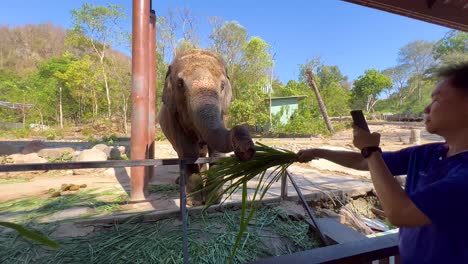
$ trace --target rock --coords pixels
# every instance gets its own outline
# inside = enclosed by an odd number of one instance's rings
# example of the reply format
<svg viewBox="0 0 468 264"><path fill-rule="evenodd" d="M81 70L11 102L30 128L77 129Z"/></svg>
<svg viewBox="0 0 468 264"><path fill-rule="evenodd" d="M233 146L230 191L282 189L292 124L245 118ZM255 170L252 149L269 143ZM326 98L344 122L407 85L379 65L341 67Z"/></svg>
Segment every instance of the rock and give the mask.
<svg viewBox="0 0 468 264"><path fill-rule="evenodd" d="M130 178L130 167L124 168L120 168L109 168L104 171L104 173L105 175L119 178Z"/></svg>
<svg viewBox="0 0 468 264"><path fill-rule="evenodd" d="M2 156L0 156L0 165L11 164L15 163L14 162L14 160L10 157L11 155L10 156L4 155ZM16 155L18 154L14 154L12 155Z"/></svg>
<svg viewBox="0 0 468 264"><path fill-rule="evenodd" d="M75 159L75 161L105 161L107 160L107 156L103 151L96 149L86 149L88 150L83 150Z"/></svg>
<svg viewBox="0 0 468 264"><path fill-rule="evenodd" d="M39 140L33 140L24 146L21 151L22 154L28 154L37 152L47 147L45 143L43 141Z"/></svg>
<svg viewBox="0 0 468 264"><path fill-rule="evenodd" d="M21 152L21 148L13 143L0 142L0 155L10 155L14 154L19 153Z"/></svg>
<svg viewBox="0 0 468 264"><path fill-rule="evenodd" d="M61 196L61 192L55 192L53 193L52 193L50 197L52 198L56 197Z"/></svg>
<svg viewBox="0 0 468 264"><path fill-rule="evenodd" d="M68 190L73 191L77 191L81 188L79 187L81 186L77 185L72 184L69 188Z"/></svg>
<svg viewBox="0 0 468 264"><path fill-rule="evenodd" d="M116 160L120 159L121 155L121 151L118 147L112 146L108 146L104 144L97 144L91 149L95 149L103 151L107 156L107 158L112 160ZM125 151L125 148L122 150Z"/></svg>
<svg viewBox="0 0 468 264"><path fill-rule="evenodd" d="M49 162L45 159L38 156L37 153L31 153L29 154L24 154L26 155L20 154L14 154L6 157L7 163L20 164L43 163L45 163ZM47 172L47 170L37 170L33 171L29 171L25 172L26 171L11 172L7 172L12 176L16 175L19 176L26 174L24 173L38 174Z"/></svg>
<svg viewBox="0 0 468 264"><path fill-rule="evenodd" d="M119 146L117 147L121 155L126 154L126 150L125 146Z"/></svg>
<svg viewBox="0 0 468 264"><path fill-rule="evenodd" d="M43 158L38 156L39 155L35 153L31 153L29 154L14 154L7 157L7 159L11 160L14 164L20 164L39 163L45 163L49 162L47 160Z"/></svg>
<svg viewBox="0 0 468 264"><path fill-rule="evenodd" d="M98 149L86 149L88 150L83 150L79 155L74 158L74 161L106 161L107 159L107 155L102 151ZM73 172L74 175L79 175L104 171L106 169L74 169Z"/></svg>
<svg viewBox="0 0 468 264"><path fill-rule="evenodd" d="M110 152L108 158L112 160L119 160L121 158L121 154L120 150L116 147L112 147L111 149L110 147Z"/></svg>
<svg viewBox="0 0 468 264"><path fill-rule="evenodd" d="M62 184L61 187L61 191L66 191L70 189L71 185L72 184Z"/></svg>
<svg viewBox="0 0 468 264"><path fill-rule="evenodd" d="M108 158L109 156L110 158L111 147L108 146L104 144L98 144L96 145L91 149L93 149L100 150L106 154Z"/></svg>
<svg viewBox="0 0 468 264"><path fill-rule="evenodd" d="M97 149L103 151L109 147L110 146L108 146L105 144L99 143L101 144L97 144L91 148L93 149Z"/></svg>
<svg viewBox="0 0 468 264"><path fill-rule="evenodd" d="M41 157L51 159L57 159L61 158L64 154L68 154L72 155L73 154L75 150L74 149L69 147L64 147L66 148L45 148L40 150L37 154Z"/></svg>

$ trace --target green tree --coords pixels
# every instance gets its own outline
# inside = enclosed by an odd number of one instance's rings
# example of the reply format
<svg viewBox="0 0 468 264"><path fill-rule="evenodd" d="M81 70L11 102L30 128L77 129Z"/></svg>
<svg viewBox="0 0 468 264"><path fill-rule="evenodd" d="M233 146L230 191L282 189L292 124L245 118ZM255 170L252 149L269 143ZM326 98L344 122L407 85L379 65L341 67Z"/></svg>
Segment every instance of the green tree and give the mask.
<svg viewBox="0 0 468 264"><path fill-rule="evenodd" d="M268 50L270 47L265 41L258 37L252 37L243 48L243 52L240 66L243 70L237 77L237 87L232 87L236 90L238 90L237 95L230 108L230 124L238 124L245 123L254 126L263 126L268 123L269 119L268 104L268 96L265 90L270 80L268 75L273 64L272 57Z"/></svg>
<svg viewBox="0 0 468 264"><path fill-rule="evenodd" d="M433 43L425 41L418 40L409 43L401 48L399 51L398 58L399 65L405 65L411 69L412 74L416 79L415 85L413 89L410 89L410 94L417 90L418 100L421 100L422 96L422 88L421 83L423 78L424 73L433 66L434 62L433 53Z"/></svg>
<svg viewBox="0 0 468 264"><path fill-rule="evenodd" d="M66 80L64 73L67 71L74 59L71 55L67 54L61 57L52 58L44 62L39 66L38 77L39 77L36 81L37 87L32 87L42 96L45 94L50 94L57 101L52 105L56 105L58 109L58 120L61 128L63 128L64 118L64 111L69 110L71 111L75 104L70 98L70 91L66 85ZM65 105L67 109L63 109Z"/></svg>
<svg viewBox="0 0 468 264"><path fill-rule="evenodd" d="M292 80L289 80L286 85L279 84L273 86L277 88L273 88L273 96L278 97L294 96L307 95L310 91L310 90L305 83Z"/></svg>
<svg viewBox="0 0 468 264"><path fill-rule="evenodd" d="M390 92L396 96L397 100L395 106L397 108L401 106L409 95L408 91L408 83L411 73L409 65L405 64L401 64L391 68L387 69L382 72L383 74L389 76L392 81L393 86L391 87Z"/></svg>
<svg viewBox="0 0 468 264"><path fill-rule="evenodd" d="M440 60L442 64L448 65L456 63L464 62L468 62L468 33L460 31L452 30L447 33L442 39L436 42L434 49L434 57Z"/></svg>
<svg viewBox="0 0 468 264"><path fill-rule="evenodd" d="M123 131L126 135L128 133L128 129L127 122L130 115L131 89L132 85L131 72L131 62L128 58L120 56L112 56L110 60L111 62L110 68L112 69L111 73L113 77L111 80L111 85L116 88L116 92L114 94L114 100L119 101L118 118L118 122L122 124ZM158 81L159 83L158 75L155 71L156 77L157 87L163 87L158 85ZM159 60L157 56L156 60L157 62L157 70L161 71L158 64ZM163 78L165 76L163 73Z"/></svg>
<svg viewBox="0 0 468 264"><path fill-rule="evenodd" d="M447 55L454 52L459 53L468 53L468 33L460 31L455 30L451 30L440 40L435 43L434 48L434 58L438 59Z"/></svg>
<svg viewBox="0 0 468 264"><path fill-rule="evenodd" d="M123 7L117 5L109 4L106 6L94 6L90 4L84 3L81 8L72 10L73 27L69 35L69 43L75 46L83 45L91 48L99 60L101 75L103 79L106 92L107 105L108 111L108 118L110 118L112 114L111 105L111 93L109 85L109 76L105 61L107 53L112 47L112 45L121 40L122 35L119 28L119 20L124 18Z"/></svg>
<svg viewBox="0 0 468 264"><path fill-rule="evenodd" d="M350 97L350 93L347 86L347 79L341 72L337 66L328 66L322 65L318 67L316 76L318 86L325 105L330 116L337 116L348 115L350 110L349 103Z"/></svg>
<svg viewBox="0 0 468 264"><path fill-rule="evenodd" d="M392 82L389 77L381 73L375 69L369 69L371 70L366 70L364 75L359 76L357 80L354 82L354 86L352 90L352 94L353 106L358 109L364 109L369 112L373 112L375 104L378 100L378 96L381 91L392 86Z"/></svg>
<svg viewBox="0 0 468 264"><path fill-rule="evenodd" d="M24 101L25 95L24 97L20 87L22 82L21 77L14 72L6 69L0 69L0 101L3 101L5 103L20 103ZM0 116L1 120L9 121L14 122L18 121L18 112L15 110L10 108L5 105L0 105Z"/></svg>
<svg viewBox="0 0 468 264"><path fill-rule="evenodd" d="M270 45L263 40L259 37L252 37L246 44L243 48L243 55L242 59L241 66L244 70L244 81L247 81L254 86L264 89L269 84L270 80L269 76L273 62L272 55L269 53Z"/></svg>
<svg viewBox="0 0 468 264"><path fill-rule="evenodd" d="M78 122L81 122L85 114L87 108L91 108L93 118L97 119L99 105L98 104L97 77L96 78L97 73L94 61L88 56L84 56L82 59L71 62L64 73L60 72L56 74L61 80L63 80L65 85L70 88L70 93L78 103L78 112L76 116L78 117ZM90 105L89 102L93 102Z"/></svg>
<svg viewBox="0 0 468 264"><path fill-rule="evenodd" d="M242 70L239 66L242 58L243 51L248 35L245 28L237 22L233 21L224 22L218 17L213 17L209 19L213 27L213 30L210 36L212 43L211 49L222 56L226 63L228 75L230 78L233 87L237 87L237 78L238 72ZM234 91L234 96L237 96L236 91Z"/></svg>

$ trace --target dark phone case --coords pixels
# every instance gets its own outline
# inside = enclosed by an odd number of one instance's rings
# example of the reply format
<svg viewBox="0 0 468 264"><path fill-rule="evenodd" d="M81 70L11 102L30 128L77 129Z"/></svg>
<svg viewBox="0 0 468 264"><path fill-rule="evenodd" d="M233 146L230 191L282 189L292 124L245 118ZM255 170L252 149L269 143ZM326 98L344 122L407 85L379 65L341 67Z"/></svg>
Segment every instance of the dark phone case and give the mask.
<svg viewBox="0 0 468 264"><path fill-rule="evenodd" d="M351 115L353 119L354 124L363 129L369 132L370 132L369 128L366 121L362 111L360 110L352 110L351 113Z"/></svg>

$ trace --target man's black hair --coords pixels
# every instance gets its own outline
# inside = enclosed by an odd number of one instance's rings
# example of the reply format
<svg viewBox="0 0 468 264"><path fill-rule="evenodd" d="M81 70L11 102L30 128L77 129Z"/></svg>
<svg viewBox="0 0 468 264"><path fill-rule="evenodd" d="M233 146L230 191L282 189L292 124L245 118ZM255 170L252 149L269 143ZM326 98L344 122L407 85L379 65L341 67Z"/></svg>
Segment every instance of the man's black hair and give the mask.
<svg viewBox="0 0 468 264"><path fill-rule="evenodd" d="M467 93L468 95L468 62L463 62L465 63L451 64L453 65L443 67L438 70L437 75L438 77L446 79L450 79L450 81L456 88L461 90Z"/></svg>

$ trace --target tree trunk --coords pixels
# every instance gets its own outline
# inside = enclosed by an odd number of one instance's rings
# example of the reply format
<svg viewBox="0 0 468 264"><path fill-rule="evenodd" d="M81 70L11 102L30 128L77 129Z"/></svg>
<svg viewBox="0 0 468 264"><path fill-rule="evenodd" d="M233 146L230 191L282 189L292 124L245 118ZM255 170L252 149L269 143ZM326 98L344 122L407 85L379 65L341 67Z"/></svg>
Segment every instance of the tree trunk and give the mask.
<svg viewBox="0 0 468 264"><path fill-rule="evenodd" d="M376 103L379 100L376 98L374 98L374 95L368 95L368 97L366 105L366 111L369 112L374 112L374 107Z"/></svg>
<svg viewBox="0 0 468 264"><path fill-rule="evenodd" d="M104 53L100 61L101 63L102 73L105 84L106 91L106 95L108 106L108 117L110 120L111 116L111 105L110 92L110 88L109 88L107 76L104 65Z"/></svg>
<svg viewBox="0 0 468 264"><path fill-rule="evenodd" d="M418 101L421 101L422 97L422 91L421 87L420 80L418 80Z"/></svg>
<svg viewBox="0 0 468 264"><path fill-rule="evenodd" d="M23 101L22 110L23 124L23 128L27 127L26 126L26 120L25 105L25 95L23 90Z"/></svg>
<svg viewBox="0 0 468 264"><path fill-rule="evenodd" d="M25 125L26 121L26 119L25 108L23 104L22 110L22 114L23 120L22 119L23 127L23 128L26 127L26 123Z"/></svg>
<svg viewBox="0 0 468 264"><path fill-rule="evenodd" d="M313 73L312 73L311 69L307 68L306 71L306 75L309 87L314 90L315 95L316 95L320 110L323 117L326 123L328 129L333 135L335 132L328 116L326 108L315 82Z"/></svg>
<svg viewBox="0 0 468 264"><path fill-rule="evenodd" d="M415 128L411 128L410 133L409 145L410 144L420 144L420 130Z"/></svg>
<svg viewBox="0 0 468 264"><path fill-rule="evenodd" d="M127 121L127 104L127 100L124 93L122 91L122 97L123 105L122 109L123 113L123 122L124 122L123 126L125 134L126 136L128 132Z"/></svg>
<svg viewBox="0 0 468 264"><path fill-rule="evenodd" d="M93 87L92 91L93 99L93 118L96 119L97 117L98 111L98 107L96 91Z"/></svg>
<svg viewBox="0 0 468 264"><path fill-rule="evenodd" d="M37 110L39 110L40 120L40 130L43 131L44 129L44 123L42 111L39 109Z"/></svg>
<svg viewBox="0 0 468 264"><path fill-rule="evenodd" d="M63 116L62 99L62 87L60 84L59 89L59 115L60 123L60 127L63 128Z"/></svg>

